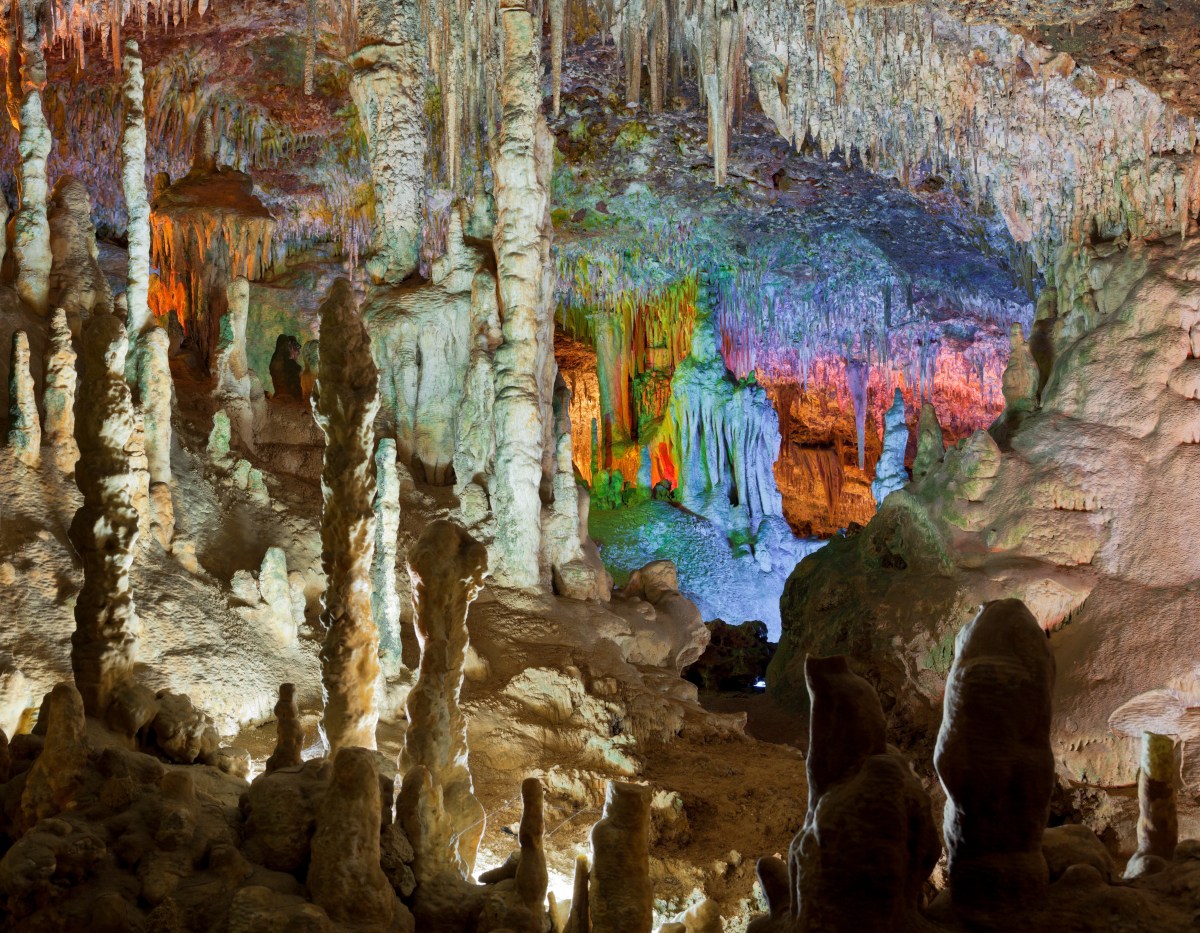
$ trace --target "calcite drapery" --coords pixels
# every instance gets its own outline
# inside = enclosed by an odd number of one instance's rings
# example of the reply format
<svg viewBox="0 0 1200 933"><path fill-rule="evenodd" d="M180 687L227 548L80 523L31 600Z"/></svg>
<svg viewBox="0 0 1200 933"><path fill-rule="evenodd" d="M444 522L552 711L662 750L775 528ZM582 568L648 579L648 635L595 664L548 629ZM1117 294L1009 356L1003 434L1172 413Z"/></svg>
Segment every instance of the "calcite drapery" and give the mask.
<svg viewBox="0 0 1200 933"><path fill-rule="evenodd" d="M49 277L52 263L47 208L48 189L47 160L50 153L52 138L43 107L42 93L47 80L44 52L45 32L50 10L47 0L19 0L19 9L13 6L13 21L20 24L20 85L9 84L9 105L12 109L14 90L19 92L19 150L21 161L19 173L20 206L14 222L13 249L17 272L15 287L19 296L36 311L46 312L49 299Z"/></svg>
<svg viewBox="0 0 1200 933"><path fill-rule="evenodd" d="M103 715L114 691L131 680L140 628L133 601L130 574L139 521L135 500L136 478L132 472L127 448L135 427L133 405L125 377L126 333L123 324L110 313L96 314L83 328L82 380L77 408L76 433L80 456L75 478L84 499L69 529L69 536L83 562L84 582L75 604L76 629L72 635L71 660L76 682L89 715Z"/></svg>
<svg viewBox="0 0 1200 933"><path fill-rule="evenodd" d="M359 47L351 57L351 91L367 141L375 195L375 240L366 267L374 282L399 283L417 270L425 189L425 31L420 4L406 0L360 0L358 17Z"/></svg>
<svg viewBox="0 0 1200 933"><path fill-rule="evenodd" d="M546 227L547 192L539 172L539 138L548 133L540 109L540 76L533 18L523 5L502 5L500 14L504 47L504 67L501 94L503 113L494 161L497 218L493 237L496 253L503 340L495 355L496 393L494 412L496 451L492 504L497 520L494 577L502 585L526 588L540 584L542 455L545 426L539 372L550 348L540 345L548 315L543 279L551 230Z"/></svg>
<svg viewBox="0 0 1200 933"><path fill-rule="evenodd" d="M29 466L36 467L41 463L42 431L36 403L33 378L30 367L30 348L27 334L23 331L13 331L10 355L8 387L9 395L9 410L7 442L9 448L19 460Z"/></svg>
<svg viewBox="0 0 1200 933"><path fill-rule="evenodd" d="M375 747L375 729L379 714L376 696L379 645L371 605L371 575L375 543L374 419L379 407L378 374L349 280L338 278L320 309L320 372L311 398L315 417L326 438L322 475L322 564L328 580L321 619L327 633L320 653L325 704L322 727L333 752L345 746Z"/></svg>
<svg viewBox="0 0 1200 933"><path fill-rule="evenodd" d="M142 64L136 40L127 40L122 60L124 112L121 145L122 184L128 215L127 225L128 261L126 299L128 331L136 339L145 328L149 317L148 295L149 289L151 244L150 205L145 181L147 145Z"/></svg>
<svg viewBox="0 0 1200 933"><path fill-rule="evenodd" d="M77 357L66 312L58 308L52 316L50 328L50 343L45 364L45 386L43 400L45 414L44 437L57 467L65 474L71 474L79 457L79 450L75 435L75 404L78 375L76 365Z"/></svg>
<svg viewBox="0 0 1200 933"><path fill-rule="evenodd" d="M1035 905L1045 895L1049 872L1040 843L1048 819L1055 764L1049 739L1055 666L1045 634L1024 604L1012 598L989 603L956 637L955 659L947 681L942 724L933 761L947 795L943 828L948 852L948 870L956 908L966 916L995 914Z"/></svg>
<svg viewBox="0 0 1200 933"><path fill-rule="evenodd" d="M397 807L397 820L403 824L416 852L415 871L419 883L448 870L466 878L472 874L477 849L484 829L484 810L474 794L468 759L466 721L459 703L468 638L466 619L468 607L481 589L487 569L487 551L466 532L448 521L432 521L408 554L408 567L412 581L414 623L422 649L417 681L407 699L408 728L399 764L406 777Z"/></svg>

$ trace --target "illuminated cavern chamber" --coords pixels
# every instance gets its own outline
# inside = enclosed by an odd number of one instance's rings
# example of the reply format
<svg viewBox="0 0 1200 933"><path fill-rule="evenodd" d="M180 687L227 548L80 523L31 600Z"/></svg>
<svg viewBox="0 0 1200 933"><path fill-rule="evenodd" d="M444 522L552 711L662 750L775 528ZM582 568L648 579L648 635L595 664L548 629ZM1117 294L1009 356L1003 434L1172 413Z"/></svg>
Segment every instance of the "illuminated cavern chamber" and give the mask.
<svg viewBox="0 0 1200 933"><path fill-rule="evenodd" d="M1086 3L1041 18L1022 6L967 25L939 8L774 4L411 3L393 0L222 3L12 0L5 6L11 204L0 297L9 414L0 481L0 911L14 929L671 931L1185 928L1196 911L1195 788L1191 461L1196 443L1196 122L1151 55L1132 81L1087 42L1106 28ZM684 671L708 687L767 683L768 696L698 691ZM1053 29L1059 16L1080 19L1078 44Z"/></svg>

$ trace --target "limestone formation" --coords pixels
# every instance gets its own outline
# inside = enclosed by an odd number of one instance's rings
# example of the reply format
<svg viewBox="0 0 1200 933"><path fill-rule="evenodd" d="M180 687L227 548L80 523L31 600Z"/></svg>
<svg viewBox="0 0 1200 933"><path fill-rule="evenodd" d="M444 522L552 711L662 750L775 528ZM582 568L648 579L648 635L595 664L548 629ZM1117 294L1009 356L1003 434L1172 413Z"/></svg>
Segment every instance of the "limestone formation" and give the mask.
<svg viewBox="0 0 1200 933"><path fill-rule="evenodd" d="M523 808L518 834L519 852L515 876L516 895L521 905L534 916L544 915L548 880L543 838L545 829L543 806L543 790L541 782L535 778L527 778L522 783L521 789Z"/></svg>
<svg viewBox="0 0 1200 933"><path fill-rule="evenodd" d="M75 437L75 408L77 379L77 357L66 313L63 309L57 309L52 316L50 330L50 345L46 356L43 404L45 412L45 442L58 469L66 475L71 475L79 458L79 450Z"/></svg>
<svg viewBox="0 0 1200 933"><path fill-rule="evenodd" d="M320 308L321 330L320 372L312 397L314 415L326 438L322 475L322 562L327 581L321 619L327 633L320 655L325 702L322 727L333 752L347 745L375 748L375 728L379 713L376 698L379 642L371 607L372 568L375 542L375 479L373 422L379 405L378 372L371 355L370 341L358 311L349 281L338 278Z"/></svg>
<svg viewBox="0 0 1200 933"><path fill-rule="evenodd" d="M1174 857L1178 836L1178 818L1175 794L1175 784L1178 766L1175 743L1170 737L1147 732L1142 735L1141 759L1138 779L1139 815L1137 826L1137 850L1127 865L1125 875L1128 879L1152 871Z"/></svg>
<svg viewBox="0 0 1200 933"><path fill-rule="evenodd" d="M540 179L538 160L539 140L547 131L540 110L540 76L533 18L523 6L502 6L500 14L504 65L501 89L503 119L493 164L497 217L494 236L504 341L495 353L496 391L494 411L496 450L492 503L497 522L493 574L498 584L525 589L541 583L541 500L543 413L537 374L546 349L538 345L549 310L543 305L542 278L550 231L544 227L548 194Z"/></svg>
<svg viewBox="0 0 1200 933"><path fill-rule="evenodd" d="M397 807L397 819L408 834L416 853L415 870L418 883L447 870L465 878L472 874L485 814L475 795L469 766L465 718L459 703L468 638L466 620L468 607L479 593L487 570L487 551L459 527L443 520L430 523L407 556L412 586L415 626L422 649L417 681L407 698L408 728L399 764L405 780Z"/></svg>
<svg viewBox="0 0 1200 933"><path fill-rule="evenodd" d="M375 282L400 283L417 269L425 186L425 83L426 35L419 5L395 0L361 0L358 13L359 47L350 58L352 94L367 142L376 207L376 224L373 251L367 262L367 270Z"/></svg>
<svg viewBox="0 0 1200 933"><path fill-rule="evenodd" d="M275 351L269 365L269 371L273 388L273 398L278 399L285 398L298 400L304 398L304 394L301 383L302 369L300 362L301 346L295 337L281 333L277 338Z"/></svg>
<svg viewBox="0 0 1200 933"><path fill-rule="evenodd" d="M400 610L400 599L397 591L396 568L400 519L400 494L396 458L396 444L392 438L381 438L375 453L376 472L375 519L375 546L372 573L371 607L375 625L379 635L380 662L388 673L395 673L401 665Z"/></svg>
<svg viewBox="0 0 1200 933"><path fill-rule="evenodd" d="M285 552L280 547L270 547L265 551L257 577L249 570L237 570L231 582L234 608L258 630L268 634L275 644L285 647L293 646L297 643L300 626L304 623L304 595L294 587L288 570Z"/></svg>
<svg viewBox="0 0 1200 933"><path fill-rule="evenodd" d="M909 435L905 417L904 399L900 390L896 388L893 404L886 414L882 455L876 465L876 473L871 489L876 502L880 503L893 491L904 487L910 479L904 464Z"/></svg>
<svg viewBox="0 0 1200 933"><path fill-rule="evenodd" d="M165 329L152 326L138 334L133 350L138 403L143 411L145 447L151 484L169 484L173 477L171 464L172 428L172 414L174 399L174 385L169 362L169 338Z"/></svg>
<svg viewBox="0 0 1200 933"><path fill-rule="evenodd" d="M50 230L47 218L48 183L47 162L51 148L52 137L43 106L43 90L48 82L44 54L45 32L50 12L46 0L25 0L12 8L14 20L20 23L19 131L18 151L20 156L19 181L20 205L14 221L13 250L16 266L16 291L23 301L36 311L43 313L49 308L49 278L52 263ZM14 50L10 50L10 69L15 67ZM14 85L10 83L10 108Z"/></svg>
<svg viewBox="0 0 1200 933"><path fill-rule="evenodd" d="M563 933L590 933L591 929L590 918L589 889L590 873L588 859L586 855L581 854L576 856L572 896L568 920Z"/></svg>
<svg viewBox="0 0 1200 933"><path fill-rule="evenodd" d="M945 448L941 426L938 420L937 412L932 403L926 402L922 404L918 425L916 453L913 464L912 478L915 483L921 483L936 464L940 462L945 453Z"/></svg>
<svg viewBox="0 0 1200 933"><path fill-rule="evenodd" d="M322 908L338 928L385 933L414 933L412 917L400 901L380 866L380 785L373 752L364 748L342 747L335 753L328 789L317 813L315 832L312 837L311 860L307 876L307 887L315 903Z"/></svg>
<svg viewBox="0 0 1200 933"><path fill-rule="evenodd" d="M7 443L16 458L28 466L37 467L41 461L42 431L36 403L34 382L30 367L30 350L27 334L23 331L13 331L11 348L8 385L9 395L9 410Z"/></svg>
<svg viewBox="0 0 1200 933"><path fill-rule="evenodd" d="M48 298L54 308L62 307L67 313L73 330L77 330L82 319L113 308L113 300L109 284L99 264L99 254L92 217L89 193L81 181L70 175L62 175L55 184L47 205L47 216L52 264L48 282Z"/></svg>
<svg viewBox="0 0 1200 933"><path fill-rule="evenodd" d="M929 798L906 761L886 744L886 720L873 688L850 670L845 656L823 659L809 658L805 667L811 705L809 753L808 757L809 807L805 825L792 844L789 857L795 889L796 930L806 931L849 929L902 931L923 929L919 913L924 885L941 851L931 816ZM776 897L770 899L772 915L777 913Z"/></svg>
<svg viewBox="0 0 1200 933"><path fill-rule="evenodd" d="M126 229L128 245L128 265L126 299L128 331L136 338L144 331L149 320L148 296L150 277L150 204L145 182L147 150L146 121L142 64L137 43L132 39L126 41L122 58L124 111L121 144L122 187L128 214Z"/></svg>
<svg viewBox="0 0 1200 933"><path fill-rule="evenodd" d="M42 752L31 769L21 796L20 814L24 828L28 829L40 820L60 813L71 808L86 777L88 747L83 699L72 685L63 683L57 685L46 697L42 708L45 742Z"/></svg>
<svg viewBox="0 0 1200 933"><path fill-rule="evenodd" d="M84 500L70 527L69 536L82 560L84 581L75 606L76 627L72 637L71 661L77 685L89 714L102 715L114 691L131 680L140 627L134 607L129 573L138 532L138 514L134 500L136 479L131 470L127 446L134 431L134 415L129 388L125 380L126 335L123 324L110 314L97 314L85 326L83 336L82 377L77 408L76 437L81 451L75 479Z"/></svg>
<svg viewBox="0 0 1200 933"><path fill-rule="evenodd" d="M1054 762L1049 736L1055 665L1045 635L1028 609L1017 599L990 602L956 638L954 663L947 681L943 719L934 761L947 796L943 829L948 853L948 870L955 906L966 917L979 914L1003 915L1005 911L1037 905L1045 897L1049 871L1041 847L1054 779Z"/></svg>
<svg viewBox="0 0 1200 933"><path fill-rule="evenodd" d="M1005 370L1003 380L1003 392L1006 404L1006 412L1011 414L1031 411L1037 406L1040 376L1038 366L1025 339L1019 324L1014 324L1011 333L1011 349L1008 364Z"/></svg>
<svg viewBox="0 0 1200 933"><path fill-rule="evenodd" d="M265 771L269 773L278 769L298 766L302 763L303 741L303 731L299 716L299 710L295 697L295 684L285 683L279 687L279 698L274 708L277 734L275 749L265 764Z"/></svg>
<svg viewBox="0 0 1200 933"><path fill-rule="evenodd" d="M606 795L603 816L592 829L592 864L588 901L592 933L650 933L653 915L653 899L649 873L650 787L610 781Z"/></svg>
<svg viewBox="0 0 1200 933"><path fill-rule="evenodd" d="M579 527L579 489L576 482L572 454L572 427L569 414L570 393L560 376L556 381L553 404L554 469L552 482L553 498L543 520L543 548L550 565L556 592L571 598L582 599L607 597L606 586L599 587L595 568L584 560Z"/></svg>
<svg viewBox="0 0 1200 933"><path fill-rule="evenodd" d="M219 404L229 416L233 441L252 453L256 450L255 439L254 415L251 403L252 381L246 350L246 332L250 285L246 277L238 276L231 281L226 290L227 310L220 320L215 361L216 380L214 394Z"/></svg>

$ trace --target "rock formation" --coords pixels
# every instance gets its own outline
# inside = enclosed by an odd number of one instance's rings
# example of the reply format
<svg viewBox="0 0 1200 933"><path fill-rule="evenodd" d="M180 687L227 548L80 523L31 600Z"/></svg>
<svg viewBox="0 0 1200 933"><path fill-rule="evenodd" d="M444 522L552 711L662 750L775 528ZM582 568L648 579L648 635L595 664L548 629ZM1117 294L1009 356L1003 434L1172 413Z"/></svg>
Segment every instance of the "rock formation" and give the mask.
<svg viewBox="0 0 1200 933"><path fill-rule="evenodd" d="M24 331L13 331L10 355L8 387L9 393L9 409L7 443L16 458L28 466L37 467L41 461L42 430L36 403L34 382L30 367L30 351L28 337Z"/></svg>
<svg viewBox="0 0 1200 933"><path fill-rule="evenodd" d="M215 398L229 417L234 440L241 447L252 452L256 450L254 416L251 404L252 378L246 352L246 332L250 285L246 277L238 276L231 281L226 290L226 310L220 319L215 354Z"/></svg>
<svg viewBox="0 0 1200 933"><path fill-rule="evenodd" d="M172 414L174 402L174 385L169 363L169 338L165 329L158 327L145 328L138 336L133 350L138 402L143 412L145 445L151 484L169 484L173 477L171 464L172 430Z"/></svg>
<svg viewBox="0 0 1200 933"><path fill-rule="evenodd" d="M67 316L65 310L57 309L52 316L50 328L50 343L45 364L45 388L43 398L45 414L45 441L59 470L66 475L71 475L79 458L79 450L75 437L75 407L77 379L77 357Z"/></svg>
<svg viewBox="0 0 1200 933"><path fill-rule="evenodd" d="M150 278L151 231L150 226L150 204L145 182L147 145L142 63L136 41L127 39L122 58L124 111L121 144L122 187L128 214L127 226L128 260L126 299L128 331L137 339L146 327L149 317L148 297Z"/></svg>
<svg viewBox="0 0 1200 933"><path fill-rule="evenodd" d="M941 427L938 420L937 412L932 403L927 402L922 404L917 431L917 447L912 470L913 482L920 483L943 457L945 453L945 446Z"/></svg>
<svg viewBox="0 0 1200 933"><path fill-rule="evenodd" d="M423 122L425 107L425 27L417 4L385 0L361 0L358 21L359 46L351 57L351 92L366 136L376 203L376 224L372 255L368 259L367 270L376 282L400 283L417 269L425 186L425 129Z"/></svg>
<svg viewBox="0 0 1200 933"><path fill-rule="evenodd" d="M904 463L909 436L905 415L904 399L898 388L894 395L893 405L888 410L885 420L883 451L877 464L875 478L872 484L872 494L877 503L881 503L892 491L905 487L909 479Z"/></svg>
<svg viewBox="0 0 1200 933"><path fill-rule="evenodd" d="M1042 833L1048 820L1055 765L1049 739L1055 666L1047 640L1030 611L1017 599L990 602L956 637L954 662L947 681L943 719L934 761L947 797L943 830L948 854L948 872L956 909L966 915L992 915L1039 904L1046 895L1048 869L1041 848Z"/></svg>
<svg viewBox="0 0 1200 933"><path fill-rule="evenodd" d="M73 808L76 804L76 798L86 778L88 748L83 700L78 691L69 683L58 684L46 697L39 723L44 730L45 742L41 753L30 770L20 800L21 823L26 831L39 821Z"/></svg>
<svg viewBox="0 0 1200 933"><path fill-rule="evenodd" d="M464 878L472 875L477 849L484 827L484 811L475 796L469 767L465 719L459 701L468 639L466 621L468 607L481 590L487 569L487 551L464 531L446 520L431 522L407 556L412 586L415 626L422 649L416 684L408 695L406 707L408 726L399 766L405 777L397 809L397 819L405 828L416 852L415 869L418 883L448 870Z"/></svg>
<svg viewBox="0 0 1200 933"><path fill-rule="evenodd" d="M1138 782L1138 791L1140 812L1137 827L1137 850L1127 865L1125 876L1132 877L1158 870L1174 857L1178 838L1178 818L1175 794L1175 783L1178 767L1175 744L1170 737L1147 732L1143 736Z"/></svg>
<svg viewBox="0 0 1200 933"><path fill-rule="evenodd" d="M125 379L126 335L124 327L112 314L97 314L85 326L83 336L82 377L77 408L76 435L80 452L75 479L84 500L71 525L69 535L83 563L84 582L75 604L75 630L72 636L71 664L88 714L102 716L115 690L130 682L141 627L134 608L130 572L138 530L138 514L134 499L136 481L130 467L127 445L134 430L134 414L129 389Z"/></svg>
<svg viewBox="0 0 1200 933"><path fill-rule="evenodd" d="M26 0L12 7L13 22L19 26L19 84L9 83L9 107L13 107L13 91L19 91L18 123L20 164L19 173L20 205L13 224L13 253L16 264L16 291L23 301L36 311L45 313L49 302L49 278L52 262L50 230L47 219L47 201L49 189L47 163L51 148L52 137L43 106L43 90L48 82L44 54L45 32L50 13L46 0ZM9 70L17 69L15 47L9 46Z"/></svg>
<svg viewBox="0 0 1200 933"><path fill-rule="evenodd" d="M265 771L269 773L278 769L299 766L302 762L303 740L303 731L299 719L299 710L295 697L295 684L285 683L279 686L279 698L273 710L276 720L277 739L274 751L265 764Z"/></svg>
<svg viewBox="0 0 1200 933"><path fill-rule="evenodd" d="M395 440L388 438L380 438L375 454L376 471L375 520L375 547L372 571L371 607L376 628L379 634L379 649L381 662L387 672L393 673L401 666L400 601L397 589L396 567L400 518L400 482L397 468Z"/></svg>
<svg viewBox="0 0 1200 933"><path fill-rule="evenodd" d="M94 314L113 309L111 289L99 265L97 242L91 216L91 205L88 191L78 179L64 174L54 185L47 206L47 214L52 264L48 281L48 297L52 307L65 309L74 330L78 330L80 321Z"/></svg>
<svg viewBox="0 0 1200 933"><path fill-rule="evenodd" d="M592 828L593 865L591 870L588 900L592 933L650 933L653 914L653 898L649 878L649 848L650 794L648 786L610 782L605 799L603 818Z"/></svg>
<svg viewBox="0 0 1200 933"><path fill-rule="evenodd" d="M321 907L338 928L368 931L411 933L414 929L412 917L400 901L380 866L380 784L373 752L365 748L340 747L335 754L328 787L316 816L316 826L311 845L311 862L307 876L307 886L314 903Z"/></svg>

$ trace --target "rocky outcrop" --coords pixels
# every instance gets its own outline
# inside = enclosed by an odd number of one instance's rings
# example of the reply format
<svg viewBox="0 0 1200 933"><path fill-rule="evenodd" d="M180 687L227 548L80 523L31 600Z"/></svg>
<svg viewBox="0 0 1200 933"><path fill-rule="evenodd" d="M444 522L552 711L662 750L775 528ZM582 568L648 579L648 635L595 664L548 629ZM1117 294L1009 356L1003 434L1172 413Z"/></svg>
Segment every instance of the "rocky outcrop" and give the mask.
<svg viewBox="0 0 1200 933"><path fill-rule="evenodd" d="M487 551L463 530L446 521L431 522L407 556L414 604L414 624L422 649L416 684L408 695L406 707L408 726L399 764L405 780L397 806L397 821L404 827L415 850L414 870L419 883L447 871L464 878L472 875L476 853L483 832L485 814L474 793L468 758L466 721L459 703L468 638L466 626L466 611L481 589L487 569Z"/></svg>
<svg viewBox="0 0 1200 933"><path fill-rule="evenodd" d="M881 503L892 491L904 487L909 481L908 473L905 467L905 458L909 435L905 417L904 399L901 391L896 389L893 404L886 413L882 454L876 464L875 478L871 487L875 503Z"/></svg>
<svg viewBox="0 0 1200 933"><path fill-rule="evenodd" d="M141 625L134 608L130 571L139 527L135 497L136 478L131 469L127 448L135 427L131 394L125 379L126 335L124 326L112 314L97 314L85 326L83 336L82 380L79 392L76 432L80 453L75 479L84 500L69 529L69 536L83 563L83 586L76 600L71 659L75 680L89 714L102 716L115 690L130 683Z"/></svg>
<svg viewBox="0 0 1200 933"><path fill-rule="evenodd" d="M417 270L425 192L425 84L426 36L419 6L400 0L363 0L358 7L359 47L350 58L352 94L367 142L376 207L375 240L366 268L375 282L399 283Z"/></svg>
<svg viewBox="0 0 1200 933"><path fill-rule="evenodd" d="M1018 905L1034 907L1045 899L1049 873L1042 849L1042 834L1048 820L1055 765L1049 741L1055 664L1047 640L1035 618L1019 600L1008 599L990 603L957 635L955 657L947 682L943 717L934 762L947 796L943 829L948 856L948 874L956 910L965 916L1002 914Z"/></svg>
<svg viewBox="0 0 1200 933"><path fill-rule="evenodd" d="M379 643L371 606L371 578L375 541L375 513L374 419L379 405L378 374L349 281L338 278L320 309L321 331L320 369L312 400L315 417L326 438L322 475L322 561L327 580L321 618L327 632L321 652L322 681L325 693L323 728L333 752L344 746L375 747L375 729L379 714L376 697Z"/></svg>
<svg viewBox="0 0 1200 933"><path fill-rule="evenodd" d="M126 228L128 247L128 262L126 300L128 330L136 338L146 329L150 314L148 303L151 246L150 203L145 181L147 150L146 124L142 62L136 40L126 40L121 63L123 77L122 88L124 105L121 144L121 177L128 218Z"/></svg>
<svg viewBox="0 0 1200 933"><path fill-rule="evenodd" d="M18 330L13 332L10 354L8 388L9 399L7 445L17 459L28 466L37 467L41 461L42 430L36 403L34 382L30 367L30 350L27 333Z"/></svg>
<svg viewBox="0 0 1200 933"><path fill-rule="evenodd" d="M50 343L45 364L45 388L43 398L45 414L45 441L57 468L66 475L71 475L79 458L79 449L75 437L75 407L77 380L77 357L66 312L58 308L52 316L50 328Z"/></svg>

